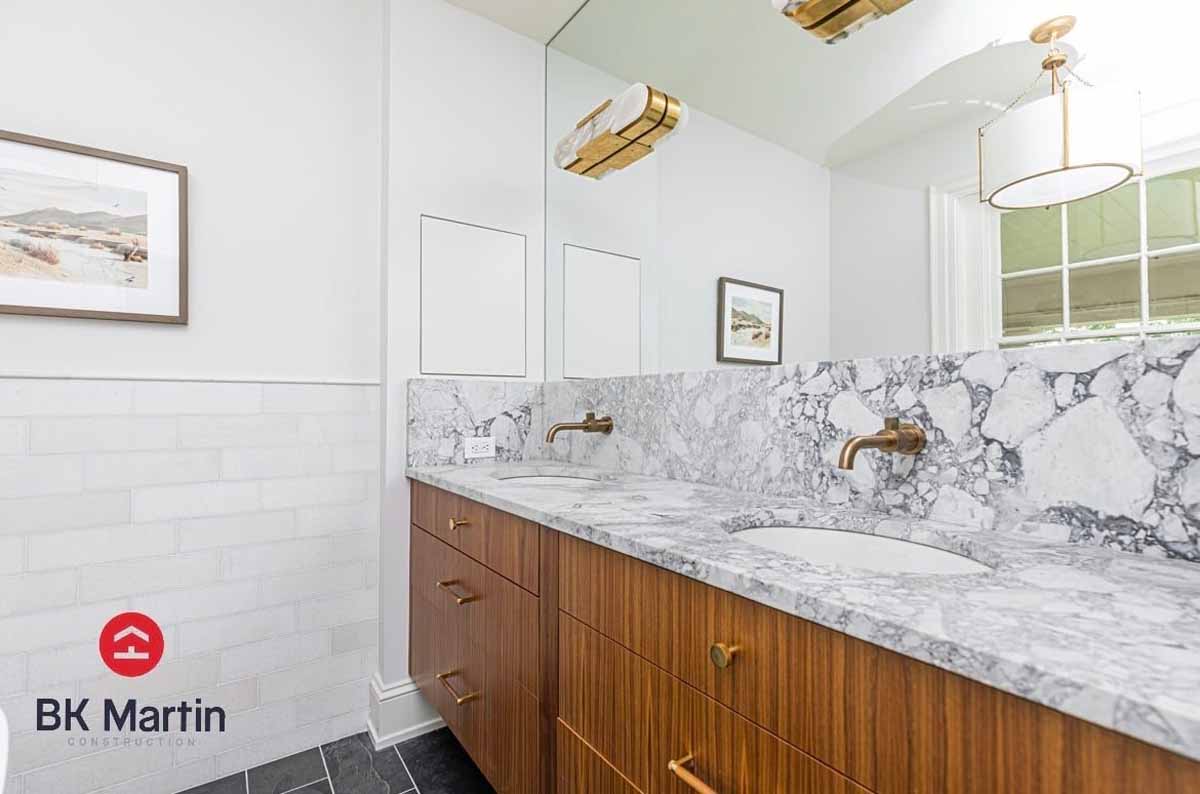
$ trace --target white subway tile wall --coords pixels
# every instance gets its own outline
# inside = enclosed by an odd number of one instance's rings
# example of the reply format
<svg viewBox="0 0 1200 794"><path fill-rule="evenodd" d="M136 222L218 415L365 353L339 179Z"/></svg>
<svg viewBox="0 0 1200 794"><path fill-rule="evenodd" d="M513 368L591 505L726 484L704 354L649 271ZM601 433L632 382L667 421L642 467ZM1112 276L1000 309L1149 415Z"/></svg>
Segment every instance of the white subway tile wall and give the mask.
<svg viewBox="0 0 1200 794"><path fill-rule="evenodd" d="M183 789L365 728L369 677L377 666L380 424L378 387L351 385L16 379L0 379L0 705L14 727L8 791L20 794L161 793ZM178 735L163 746L106 746L78 740L105 735L35 731L36 698L137 698L140 705L170 705L199 698L228 712L226 733ZM107 671L96 652L99 631L112 615L131 610L146 612L164 628L165 658L153 672L139 679L124 679Z"/></svg>

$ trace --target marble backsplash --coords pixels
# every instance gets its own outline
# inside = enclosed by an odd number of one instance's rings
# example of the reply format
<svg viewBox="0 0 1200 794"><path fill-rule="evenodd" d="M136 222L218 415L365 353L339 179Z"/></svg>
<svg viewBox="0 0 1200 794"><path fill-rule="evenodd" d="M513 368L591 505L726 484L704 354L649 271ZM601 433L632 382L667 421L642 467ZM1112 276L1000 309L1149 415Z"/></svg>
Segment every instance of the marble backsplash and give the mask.
<svg viewBox="0 0 1200 794"><path fill-rule="evenodd" d="M764 495L807 497L833 505L844 505L1152 554L1200 561L1200 368L1200 336L950 355L929 355L536 384L502 384L474 381L414 381L410 386L410 463L419 464L461 462L461 441L452 441L454 432L483 435L482 428L504 429L503 460L553 459L730 487ZM863 451L852 473L836 469L836 456L848 435L874 432L892 414L921 425L929 433L927 450L916 458ZM611 436L564 433L551 448L540 441L547 422L580 418L588 409L615 417Z"/></svg>
<svg viewBox="0 0 1200 794"><path fill-rule="evenodd" d="M434 379L413 379L408 382L408 408L407 461L409 465L465 464L464 438L493 435L496 442L496 461L518 461L539 456L543 450L535 442L544 436L542 411L543 399L543 384L536 382Z"/></svg>

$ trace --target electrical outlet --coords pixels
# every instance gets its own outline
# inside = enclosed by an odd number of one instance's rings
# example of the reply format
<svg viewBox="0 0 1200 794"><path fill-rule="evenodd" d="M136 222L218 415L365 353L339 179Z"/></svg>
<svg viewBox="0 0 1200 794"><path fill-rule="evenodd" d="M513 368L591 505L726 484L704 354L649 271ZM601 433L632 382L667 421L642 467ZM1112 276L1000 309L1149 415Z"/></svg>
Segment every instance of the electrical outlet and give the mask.
<svg viewBox="0 0 1200 794"><path fill-rule="evenodd" d="M495 449L495 439L491 436L485 437L469 437L465 439L464 450L465 459L494 458L496 454Z"/></svg>

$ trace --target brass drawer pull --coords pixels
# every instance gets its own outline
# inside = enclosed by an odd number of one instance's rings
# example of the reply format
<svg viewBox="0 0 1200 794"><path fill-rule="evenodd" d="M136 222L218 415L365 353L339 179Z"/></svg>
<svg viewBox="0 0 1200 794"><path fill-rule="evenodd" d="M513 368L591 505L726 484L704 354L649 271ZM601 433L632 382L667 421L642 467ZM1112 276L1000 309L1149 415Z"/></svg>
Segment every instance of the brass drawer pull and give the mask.
<svg viewBox="0 0 1200 794"><path fill-rule="evenodd" d="M733 664L735 656L742 650L741 646L735 645L730 646L723 643L718 642L711 645L709 651L709 657L713 664L719 669L725 669L729 667Z"/></svg>
<svg viewBox="0 0 1200 794"><path fill-rule="evenodd" d="M467 593L461 589L459 580L453 579L448 580L441 580L436 582L437 587L449 593L455 600L458 605L464 605L477 600L478 596Z"/></svg>
<svg viewBox="0 0 1200 794"><path fill-rule="evenodd" d="M677 760L671 760L668 764L668 770L695 792L702 794L717 794L717 792L697 777L687 768L694 763L694 756L690 753Z"/></svg>
<svg viewBox="0 0 1200 794"><path fill-rule="evenodd" d="M455 531L461 526L466 526L470 524L469 519L461 519L450 517L448 520L449 531Z"/></svg>
<svg viewBox="0 0 1200 794"><path fill-rule="evenodd" d="M436 677L455 701L456 705L460 706L480 697L480 692L473 692L459 696L449 681L449 678L459 674L459 670L450 672L437 674Z"/></svg>

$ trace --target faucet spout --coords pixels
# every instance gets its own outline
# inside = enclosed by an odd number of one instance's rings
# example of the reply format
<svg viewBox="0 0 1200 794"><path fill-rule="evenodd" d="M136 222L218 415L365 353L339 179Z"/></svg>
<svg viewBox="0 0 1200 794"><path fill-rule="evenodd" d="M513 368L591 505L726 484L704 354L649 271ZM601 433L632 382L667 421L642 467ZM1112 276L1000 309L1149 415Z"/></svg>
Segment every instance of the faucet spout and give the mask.
<svg viewBox="0 0 1200 794"><path fill-rule="evenodd" d="M861 450L872 448L885 449L887 442L875 436L863 436L854 436L844 444L839 455L838 468L845 470L853 469L858 454Z"/></svg>
<svg viewBox="0 0 1200 794"><path fill-rule="evenodd" d="M885 420L885 427L875 434L854 436L845 442L839 455L838 468L845 470L853 469L857 454L864 449L878 449L885 452L914 455L922 451L926 445L926 435L923 429L913 424L901 423L897 417L890 417Z"/></svg>
<svg viewBox="0 0 1200 794"><path fill-rule="evenodd" d="M588 412L583 422L572 422L556 423L549 428L546 438L546 443L552 444L559 432L576 430L588 433L600 432L606 434L611 433L615 424L610 415L597 419L594 412Z"/></svg>

